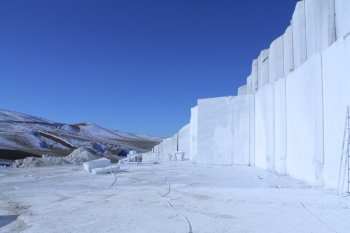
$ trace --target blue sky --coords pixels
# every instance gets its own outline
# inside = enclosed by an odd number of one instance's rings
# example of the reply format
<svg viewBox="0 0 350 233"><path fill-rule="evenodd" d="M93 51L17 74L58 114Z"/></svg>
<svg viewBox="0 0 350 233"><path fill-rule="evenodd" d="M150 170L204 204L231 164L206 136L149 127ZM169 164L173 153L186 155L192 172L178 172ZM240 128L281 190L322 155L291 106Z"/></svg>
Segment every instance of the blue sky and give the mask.
<svg viewBox="0 0 350 233"><path fill-rule="evenodd" d="M283 34L290 22L297 0L219 0L215 1L193 0L87 1L89 0L31 1L3 0L0 4L0 109L11 110L37 116L64 123L92 122L109 129L167 137L174 134L190 120L190 108L197 104L197 99L233 95L237 95L237 87L244 85L251 71L251 61L257 58L261 50L268 48L272 41Z"/></svg>

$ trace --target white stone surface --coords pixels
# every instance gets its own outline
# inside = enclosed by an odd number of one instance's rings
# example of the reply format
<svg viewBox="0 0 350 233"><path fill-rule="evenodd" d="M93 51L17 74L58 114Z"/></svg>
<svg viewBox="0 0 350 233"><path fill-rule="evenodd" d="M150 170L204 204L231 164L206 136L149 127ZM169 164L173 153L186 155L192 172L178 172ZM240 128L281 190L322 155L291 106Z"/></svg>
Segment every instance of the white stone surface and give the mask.
<svg viewBox="0 0 350 233"><path fill-rule="evenodd" d="M179 134L178 143L178 150L180 151L184 151L186 154L186 159L189 159L190 153L190 124L187 124L179 131L178 136Z"/></svg>
<svg viewBox="0 0 350 233"><path fill-rule="evenodd" d="M157 145L153 147L153 153L159 153L159 145Z"/></svg>
<svg viewBox="0 0 350 233"><path fill-rule="evenodd" d="M274 99L275 103L274 107L275 107L275 136L275 172L282 174L286 174L286 166L287 168L286 159L286 142L287 144L286 137L286 82L284 77L275 82L275 97Z"/></svg>
<svg viewBox="0 0 350 233"><path fill-rule="evenodd" d="M269 169L274 167L274 104L274 85L270 84L264 88L260 89L258 93L255 94L255 165L265 169Z"/></svg>
<svg viewBox="0 0 350 233"><path fill-rule="evenodd" d="M314 54L323 52L326 49L336 40L335 19L335 13L334 0L306 0L305 3L306 30L307 52L307 57L309 58Z"/></svg>
<svg viewBox="0 0 350 233"><path fill-rule="evenodd" d="M197 153L197 160L199 164L208 164L225 165L232 164L233 160L233 157L231 149L232 144L231 125L231 105L232 97L218 97L220 98L198 99L198 130Z"/></svg>
<svg viewBox="0 0 350 233"><path fill-rule="evenodd" d="M247 85L245 85L238 88L238 95L246 95L247 93Z"/></svg>
<svg viewBox="0 0 350 233"><path fill-rule="evenodd" d="M91 169L92 174L106 174L112 172L116 172L120 171L120 167L117 165L112 165L107 167L103 167L95 168Z"/></svg>
<svg viewBox="0 0 350 233"><path fill-rule="evenodd" d="M249 106L249 165L252 165L252 167L255 163L255 96L254 94L250 94L249 96L248 94Z"/></svg>
<svg viewBox="0 0 350 233"><path fill-rule="evenodd" d="M272 84L280 78L284 78L284 51L283 40L283 36L280 36L275 40L271 43L269 51L269 83Z"/></svg>
<svg viewBox="0 0 350 233"><path fill-rule="evenodd" d="M252 92L252 77L250 76L248 77L247 78L247 94L251 94Z"/></svg>
<svg viewBox="0 0 350 233"><path fill-rule="evenodd" d="M232 97L232 113L231 117L232 125L232 138L233 138L232 142L233 164L244 164L248 165L250 161L249 160L249 150L250 142L249 144L250 124L249 103L249 99L247 95Z"/></svg>
<svg viewBox="0 0 350 233"><path fill-rule="evenodd" d="M106 167L110 165L110 160L106 158L101 158L99 159L90 161L83 163L84 169L89 172L91 173L91 169L96 168Z"/></svg>
<svg viewBox="0 0 350 233"><path fill-rule="evenodd" d="M161 153L169 153L174 150L172 144L172 138L166 138L166 140L165 138L161 144Z"/></svg>
<svg viewBox="0 0 350 233"><path fill-rule="evenodd" d="M292 17L292 24L293 30L292 28L293 36L293 47L294 65L294 69L298 68L300 65L304 63L307 59L306 29L305 14L305 10L304 1L300 1L298 2L297 2L295 10Z"/></svg>
<svg viewBox="0 0 350 233"><path fill-rule="evenodd" d="M252 81L252 93L255 93L258 89L258 60L256 59L252 61L251 79Z"/></svg>
<svg viewBox="0 0 350 233"><path fill-rule="evenodd" d="M147 152L149 153L143 153L142 156L142 162L145 163L154 162L158 162L160 161L159 157L159 153L153 153Z"/></svg>
<svg viewBox="0 0 350 233"><path fill-rule="evenodd" d="M198 128L198 107L196 106L192 108L191 109L190 128L190 159L192 163L197 163L197 146Z"/></svg>
<svg viewBox="0 0 350 233"><path fill-rule="evenodd" d="M294 178L312 183L317 182L322 182L323 164L323 133L322 80L322 63L320 54L316 54L286 78L287 136L287 174Z"/></svg>
<svg viewBox="0 0 350 233"><path fill-rule="evenodd" d="M335 4L336 20L335 18L336 24L336 29L337 39L339 39L344 36L348 35L350 32L350 25L349 21L350 9L350 1L348 0L335 0Z"/></svg>
<svg viewBox="0 0 350 233"><path fill-rule="evenodd" d="M273 169L275 160L274 155L274 92L274 84L267 84L255 94L255 166L265 169Z"/></svg>
<svg viewBox="0 0 350 233"><path fill-rule="evenodd" d="M292 30L293 30L292 26L289 26L283 35L283 44L284 52L283 50L284 60L284 77L287 77L294 69L294 65L293 46L293 34Z"/></svg>
<svg viewBox="0 0 350 233"><path fill-rule="evenodd" d="M262 50L258 58L258 88L259 90L264 86L269 83L269 49L264 49L266 50Z"/></svg>
<svg viewBox="0 0 350 233"><path fill-rule="evenodd" d="M323 70L324 116L324 157L325 161L324 170L324 181L326 186L336 188L337 186L340 163L343 136L345 121L345 114L347 106L350 106L350 67L349 63L350 59L350 36L345 39L341 38L336 42L322 54L323 64Z"/></svg>

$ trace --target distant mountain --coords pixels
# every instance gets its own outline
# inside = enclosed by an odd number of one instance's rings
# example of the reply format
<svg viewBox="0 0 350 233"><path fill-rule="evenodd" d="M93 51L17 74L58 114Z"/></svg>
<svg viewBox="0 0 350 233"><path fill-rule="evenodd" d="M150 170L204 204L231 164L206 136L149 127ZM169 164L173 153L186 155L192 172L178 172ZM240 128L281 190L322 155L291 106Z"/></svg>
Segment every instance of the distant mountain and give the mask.
<svg viewBox="0 0 350 233"><path fill-rule="evenodd" d="M131 133L127 133L116 130L108 130L92 123L68 124L54 122L42 118L11 111L0 109L0 159L16 159L31 155L34 156L40 156L46 154L53 156L66 156L78 147L83 146L91 149L94 153L108 157L118 156L122 156L127 154L129 150L135 150L143 152L148 150L161 142L163 138Z"/></svg>

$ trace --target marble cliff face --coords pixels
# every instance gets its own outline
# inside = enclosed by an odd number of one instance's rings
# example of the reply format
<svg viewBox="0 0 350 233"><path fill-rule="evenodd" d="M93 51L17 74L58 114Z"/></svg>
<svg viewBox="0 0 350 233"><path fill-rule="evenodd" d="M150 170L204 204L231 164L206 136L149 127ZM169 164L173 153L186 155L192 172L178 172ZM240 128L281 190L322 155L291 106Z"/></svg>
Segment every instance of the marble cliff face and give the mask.
<svg viewBox="0 0 350 233"><path fill-rule="evenodd" d="M336 187L337 183L346 108L350 103L350 0L305 0L297 3L289 26L283 34L271 43L270 48L262 50L257 58L252 63L252 70L247 80L247 84L238 89L238 96L223 97L198 100L197 106L191 109L191 122L172 138L166 139L151 151L163 155L175 150L186 151L186 157L196 163L221 165L242 164L252 165L265 169L270 169L282 174L287 174L294 178L312 183L324 184L329 187ZM182 145L178 148L179 141Z"/></svg>

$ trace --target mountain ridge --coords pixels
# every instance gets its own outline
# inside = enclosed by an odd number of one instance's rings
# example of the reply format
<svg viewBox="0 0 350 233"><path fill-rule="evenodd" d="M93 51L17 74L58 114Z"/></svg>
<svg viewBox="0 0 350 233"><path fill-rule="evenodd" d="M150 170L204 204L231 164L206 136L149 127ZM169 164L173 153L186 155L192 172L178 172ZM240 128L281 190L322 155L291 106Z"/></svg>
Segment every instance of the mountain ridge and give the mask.
<svg viewBox="0 0 350 233"><path fill-rule="evenodd" d="M25 153L41 156L43 154L47 154L53 156L65 156L69 154L75 149L82 146L89 148L97 155L108 157L116 157L125 156L131 150L136 150L142 152L147 151L157 144L161 142L164 138L152 136L132 133L128 133L117 130L112 130L106 129L93 123L87 122L75 124L68 124L56 122L39 117L13 111L0 109L0 159L17 159L17 156L8 156L11 151L21 151Z"/></svg>

